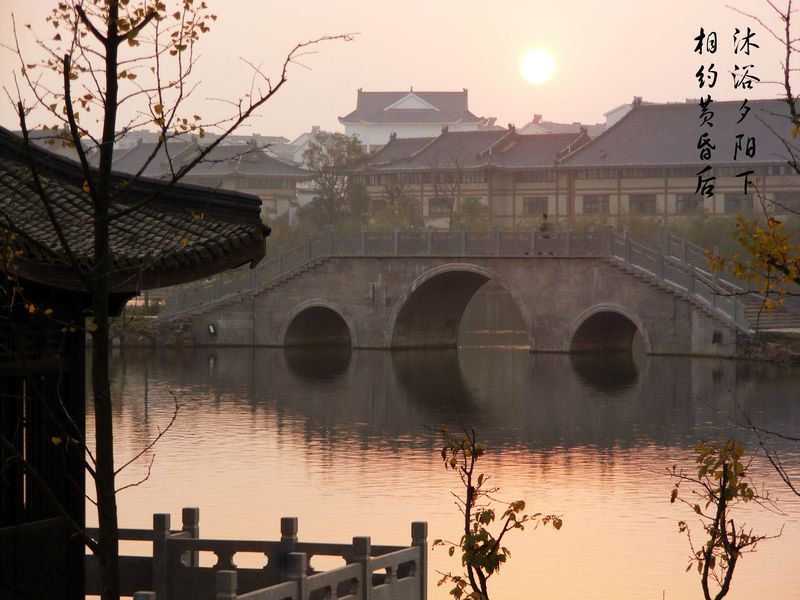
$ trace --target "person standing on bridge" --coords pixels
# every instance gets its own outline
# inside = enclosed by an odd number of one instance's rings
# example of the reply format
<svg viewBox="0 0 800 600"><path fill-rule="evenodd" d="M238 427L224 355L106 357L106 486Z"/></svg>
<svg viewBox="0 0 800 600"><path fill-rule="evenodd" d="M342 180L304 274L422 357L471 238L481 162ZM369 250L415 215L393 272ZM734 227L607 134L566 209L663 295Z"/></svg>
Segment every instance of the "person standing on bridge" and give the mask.
<svg viewBox="0 0 800 600"><path fill-rule="evenodd" d="M550 237L549 233L550 229L550 225L548 221L548 217L547 213L543 213L542 218L538 227L542 239L549 239ZM552 256L554 252L550 251L546 253ZM541 256L542 251L537 253Z"/></svg>
<svg viewBox="0 0 800 600"><path fill-rule="evenodd" d="M548 239L549 237L548 233L549 231L549 226L548 217L547 213L543 213L541 221L538 228L539 232L541 232L543 238Z"/></svg>

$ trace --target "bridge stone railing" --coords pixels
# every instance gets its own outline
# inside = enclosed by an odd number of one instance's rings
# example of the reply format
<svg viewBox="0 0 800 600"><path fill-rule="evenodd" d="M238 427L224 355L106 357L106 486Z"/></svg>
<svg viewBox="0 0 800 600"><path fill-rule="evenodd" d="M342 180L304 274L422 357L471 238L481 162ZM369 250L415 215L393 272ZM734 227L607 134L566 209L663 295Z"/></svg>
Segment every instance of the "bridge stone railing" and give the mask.
<svg viewBox="0 0 800 600"><path fill-rule="evenodd" d="M749 327L740 297L747 292L744 288L709 271L703 249L671 234L662 237L660 248L632 241L629 230L619 235L609 226L594 230L575 232L569 230L516 232L416 231L362 232L351 234L335 233L332 228L287 250L280 247L253 269L243 267L200 282L160 290L158 294L167 303L159 318L167 319L196 310L216 302L262 290L326 258L341 256L366 257L401 256L468 257L608 257L624 267L649 275L656 283L677 291L741 329L748 331Z"/></svg>
<svg viewBox="0 0 800 600"><path fill-rule="evenodd" d="M199 510L186 507L183 511L183 527L179 530L170 530L170 514L153 514L153 529L120 529L120 541L152 541L152 556L120 556L120 594L139 600L305 600L311 598L370 598L374 600L427 600L427 522L413 522L411 546L373 546L369 537L354 537L351 544L300 542L298 538L298 519L293 517L281 518L281 540L275 541L202 539L199 534ZM86 556L86 588L88 594L100 594L100 581L97 558ZM312 564L313 556L330 556L342 558L346 565L325 571L316 571ZM233 560L244 554L259 557L259 567L238 567ZM214 554L214 566L201 566L201 553ZM89 528L89 535L97 535L97 530Z"/></svg>
<svg viewBox="0 0 800 600"><path fill-rule="evenodd" d="M655 279L656 283L670 289L680 291L696 303L709 309L718 317L729 322L743 331L750 331L750 325L745 316L745 307L741 300L742 296L748 293L747 289L708 270L705 252L702 248L672 234L667 234L661 250L633 241L627 230L623 235L612 233L610 240L610 256L623 266L646 274Z"/></svg>
<svg viewBox="0 0 800 600"><path fill-rule="evenodd" d="M608 256L610 229L604 227L599 230L575 233L568 230L543 233L535 231L523 232L409 231L367 232L343 234L327 230L317 237L311 238L292 248L268 251L268 256L253 269L242 267L199 282L159 290L150 294L165 299L165 309L159 314L159 319L167 319L218 301L265 288L317 260L340 256L400 256L477 257L568 256Z"/></svg>

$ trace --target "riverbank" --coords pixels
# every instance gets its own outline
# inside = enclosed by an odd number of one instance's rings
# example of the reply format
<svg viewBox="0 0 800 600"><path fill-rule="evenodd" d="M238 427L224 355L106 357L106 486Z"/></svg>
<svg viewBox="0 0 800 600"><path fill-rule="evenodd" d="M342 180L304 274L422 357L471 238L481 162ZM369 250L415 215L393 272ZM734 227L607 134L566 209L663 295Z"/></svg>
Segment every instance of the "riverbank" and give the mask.
<svg viewBox="0 0 800 600"><path fill-rule="evenodd" d="M112 345L116 347L152 348L159 347L193 347L195 343L190 320L175 319L165 323L157 323L155 316L118 317L112 320L111 329ZM761 332L751 336L740 335L737 343L739 347L736 358L740 359L779 363L800 363L800 330L789 330L780 332Z"/></svg>

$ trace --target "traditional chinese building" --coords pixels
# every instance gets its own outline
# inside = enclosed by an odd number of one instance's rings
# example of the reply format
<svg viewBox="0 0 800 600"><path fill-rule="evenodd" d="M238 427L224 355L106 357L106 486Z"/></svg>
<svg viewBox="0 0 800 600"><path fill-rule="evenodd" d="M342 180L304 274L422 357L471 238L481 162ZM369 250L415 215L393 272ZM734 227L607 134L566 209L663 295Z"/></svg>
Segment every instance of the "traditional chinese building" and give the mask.
<svg viewBox="0 0 800 600"><path fill-rule="evenodd" d="M545 211L556 216L566 214L566 184L559 175L556 166L558 159L590 141L585 129L577 133L530 135L524 137L511 128L507 130L456 132L446 129L436 138L392 138L372 159L366 180L371 197L379 200L387 186L401 186L419 201L426 225L436 227L448 227L451 212L470 199L487 206L494 226L513 227L540 218Z"/></svg>
<svg viewBox="0 0 800 600"><path fill-rule="evenodd" d="M84 446L86 393L85 376L85 320L91 305L90 292L75 265L90 269L93 262L93 211L83 187L84 175L78 164L33 146L29 151L20 138L0 127L0 240L3 244L0 293L0 462L3 466L0 491L0 598L83 599L84 543L74 530L84 524L86 455ZM127 300L142 290L187 282L247 263L254 264L264 256L267 231L260 220L260 200L257 196L180 184L165 188L163 181L143 178L128 183L129 176L116 174L112 185L119 195L113 202L110 227L111 311L119 311Z"/></svg>
<svg viewBox="0 0 800 600"><path fill-rule="evenodd" d="M428 92L416 91L412 89L407 92L396 91L386 92L368 92L358 89L356 109L347 115L339 118L339 122L345 126L345 133L349 136L357 136L369 151L386 144L393 133L399 138L436 137L445 126L451 131L474 131L493 127L494 119L479 117L473 114L468 108L468 90L464 89L460 92Z"/></svg>
<svg viewBox="0 0 800 600"><path fill-rule="evenodd" d="M219 145L188 173L184 181L208 187L245 192L257 195L262 201L262 221L267 224L297 205L297 184L311 178L309 172L295 165L269 155L264 149L251 141L245 144L231 145ZM172 170L177 170L195 158L201 149L196 141L171 142L161 147L144 171L144 175L160 178L169 177ZM136 173L143 167L156 149L156 144L143 142L119 153L114 162L114 169L126 173Z"/></svg>
<svg viewBox="0 0 800 600"><path fill-rule="evenodd" d="M714 114L709 138L714 147L707 161L702 158L697 144L701 133L700 108L696 100L683 103L649 104L636 99L631 109L614 125L588 144L559 161L558 169L567 180L566 215L600 217L630 215L646 215L666 218L690 214L704 208L710 215L748 213L762 209L759 197L763 198L766 208L776 214L800 208L800 178L788 161L800 150L791 134L793 129L786 104L779 100L751 100L742 108L742 101L713 101L709 107ZM713 195L708 193L708 184L713 185ZM748 139L754 152L748 152ZM699 177L707 166L711 168Z"/></svg>

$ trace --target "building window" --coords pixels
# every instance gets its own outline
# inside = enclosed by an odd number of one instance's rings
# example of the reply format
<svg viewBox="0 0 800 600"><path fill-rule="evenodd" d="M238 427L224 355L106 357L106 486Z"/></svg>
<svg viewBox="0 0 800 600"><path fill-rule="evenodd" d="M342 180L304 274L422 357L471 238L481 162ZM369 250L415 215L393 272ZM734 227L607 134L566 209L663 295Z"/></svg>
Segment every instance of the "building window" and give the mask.
<svg viewBox="0 0 800 600"><path fill-rule="evenodd" d="M676 214L690 214L695 212L704 206L703 196L699 194L676 194Z"/></svg>
<svg viewBox="0 0 800 600"><path fill-rule="evenodd" d="M452 209L452 201L450 198L442 197L435 197L428 200L428 216L449 216Z"/></svg>
<svg viewBox="0 0 800 600"><path fill-rule="evenodd" d="M583 195L583 214L605 214L609 213L609 195Z"/></svg>
<svg viewBox="0 0 800 600"><path fill-rule="evenodd" d="M399 183L404 184L417 184L422 182L422 173L400 173L398 176Z"/></svg>
<svg viewBox="0 0 800 600"><path fill-rule="evenodd" d="M619 177L620 173L618 169L587 169L587 170L576 171L576 179L583 179L587 180L592 179L615 179Z"/></svg>
<svg viewBox="0 0 800 600"><path fill-rule="evenodd" d="M544 182L550 182L554 181L554 171L523 171L521 172L515 172L514 177L515 181L519 183Z"/></svg>
<svg viewBox="0 0 800 600"><path fill-rule="evenodd" d="M800 192L781 191L774 193L773 208L773 214L777 215L800 214Z"/></svg>
<svg viewBox="0 0 800 600"><path fill-rule="evenodd" d="M655 214L657 207L657 199L655 194L631 194L629 197L629 209L631 214Z"/></svg>
<svg viewBox="0 0 800 600"><path fill-rule="evenodd" d="M664 170L659 168L627 168L622 170L622 178L660 178L664 176Z"/></svg>
<svg viewBox="0 0 800 600"><path fill-rule="evenodd" d="M745 213L750 213L753 209L753 195L751 194L726 193L724 196L724 212L728 214Z"/></svg>
<svg viewBox="0 0 800 600"><path fill-rule="evenodd" d="M527 196L523 198L523 213L526 215L539 215L548 212L548 196Z"/></svg>
<svg viewBox="0 0 800 600"><path fill-rule="evenodd" d="M471 171L463 173L462 180L465 183L481 183L485 182L485 175L484 171Z"/></svg>

